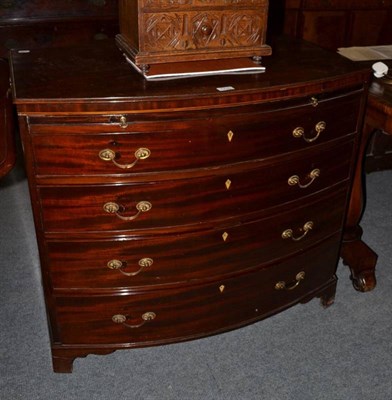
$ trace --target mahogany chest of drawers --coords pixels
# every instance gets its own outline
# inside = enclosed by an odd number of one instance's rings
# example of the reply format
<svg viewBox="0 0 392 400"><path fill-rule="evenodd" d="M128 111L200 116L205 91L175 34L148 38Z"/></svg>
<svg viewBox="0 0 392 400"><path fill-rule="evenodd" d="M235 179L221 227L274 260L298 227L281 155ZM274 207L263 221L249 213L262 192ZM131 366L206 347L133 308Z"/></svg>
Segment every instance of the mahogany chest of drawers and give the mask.
<svg viewBox="0 0 392 400"><path fill-rule="evenodd" d="M147 82L129 67L113 42L85 48L35 50L28 53L14 52L11 58L14 101L17 106L41 261L43 283L51 332L53 365L56 372L71 372L73 359L91 354L105 354L120 349L171 343L216 334L260 320L300 302L319 296L326 307L334 301L337 267L358 152L367 73L348 61L303 42L280 39L275 44L275 53L267 62L266 74L210 77L163 82Z"/></svg>

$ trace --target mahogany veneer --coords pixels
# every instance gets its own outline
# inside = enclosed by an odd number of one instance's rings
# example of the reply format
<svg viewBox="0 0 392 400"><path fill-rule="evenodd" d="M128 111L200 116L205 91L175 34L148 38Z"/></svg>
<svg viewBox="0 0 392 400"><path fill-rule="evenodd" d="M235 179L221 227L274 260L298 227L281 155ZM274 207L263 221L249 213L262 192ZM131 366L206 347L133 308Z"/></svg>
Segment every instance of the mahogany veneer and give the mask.
<svg viewBox="0 0 392 400"><path fill-rule="evenodd" d="M118 349L171 343L219 333L260 320L300 302L320 297L325 307L333 302L336 285L336 269L342 242L357 289L368 290L374 286L374 258L357 270L355 256L358 245L366 247L360 239L358 221L361 199L360 135L368 70L307 43L283 38L274 43L275 54L266 61L266 74L208 77L155 83L147 82L129 67L114 43L68 49L50 49L12 54L13 93L18 112L40 254L44 289L51 330L51 342L54 371L71 372L74 358L94 353L106 354Z"/></svg>

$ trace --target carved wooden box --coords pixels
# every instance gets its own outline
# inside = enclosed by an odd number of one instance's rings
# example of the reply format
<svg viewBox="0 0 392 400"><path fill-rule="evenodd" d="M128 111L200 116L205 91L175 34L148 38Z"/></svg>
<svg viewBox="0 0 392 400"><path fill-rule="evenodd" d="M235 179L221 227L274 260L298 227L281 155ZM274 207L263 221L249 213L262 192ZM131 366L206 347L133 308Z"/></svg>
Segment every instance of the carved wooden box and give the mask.
<svg viewBox="0 0 392 400"><path fill-rule="evenodd" d="M117 43L138 66L144 67L150 64L184 61L206 60L245 57L253 57L258 62L262 56L271 54L271 47L265 44L268 10L268 0L119 0L119 11L120 33L117 37Z"/></svg>

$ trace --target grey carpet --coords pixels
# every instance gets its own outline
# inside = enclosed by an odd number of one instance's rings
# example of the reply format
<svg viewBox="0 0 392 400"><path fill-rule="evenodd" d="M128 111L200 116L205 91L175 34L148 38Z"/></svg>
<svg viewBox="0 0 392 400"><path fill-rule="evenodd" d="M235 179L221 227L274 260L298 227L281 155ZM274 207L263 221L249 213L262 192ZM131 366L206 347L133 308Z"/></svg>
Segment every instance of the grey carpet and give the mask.
<svg viewBox="0 0 392 400"><path fill-rule="evenodd" d="M121 351L105 356L89 356L84 359L75 359L73 375L52 373L48 337L39 272L38 258L24 169L19 168L0 182L0 395L1 400L87 399L198 400L241 400L392 400L392 279L390 270L392 258L392 171L374 173L367 176L368 202L362 225L365 240L379 255L377 271L378 285L374 291L364 294L353 291L347 268L340 264L338 271L339 282L335 304L325 311L316 299L304 305L299 305L271 318L241 329L217 336L185 343L151 348Z"/></svg>

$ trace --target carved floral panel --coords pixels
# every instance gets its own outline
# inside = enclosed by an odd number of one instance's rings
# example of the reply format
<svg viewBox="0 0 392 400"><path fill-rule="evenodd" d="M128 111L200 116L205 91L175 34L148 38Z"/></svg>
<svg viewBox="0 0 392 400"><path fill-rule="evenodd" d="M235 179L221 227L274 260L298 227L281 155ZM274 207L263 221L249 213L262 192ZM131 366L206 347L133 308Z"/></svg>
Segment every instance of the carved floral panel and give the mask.
<svg viewBox="0 0 392 400"><path fill-rule="evenodd" d="M199 12L177 13L167 13L145 14L145 46L144 51L158 51L199 49L212 48L230 48L242 46L256 46L262 42L265 22L263 17L253 11L246 10L241 12L232 13L224 12Z"/></svg>

